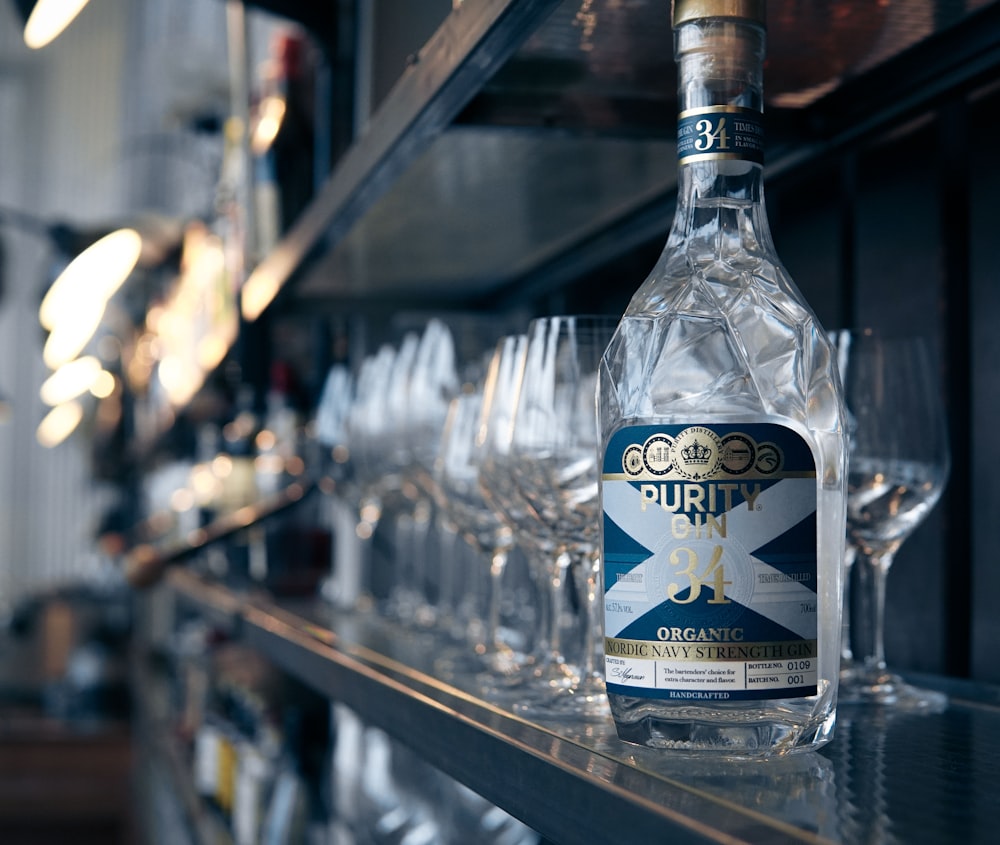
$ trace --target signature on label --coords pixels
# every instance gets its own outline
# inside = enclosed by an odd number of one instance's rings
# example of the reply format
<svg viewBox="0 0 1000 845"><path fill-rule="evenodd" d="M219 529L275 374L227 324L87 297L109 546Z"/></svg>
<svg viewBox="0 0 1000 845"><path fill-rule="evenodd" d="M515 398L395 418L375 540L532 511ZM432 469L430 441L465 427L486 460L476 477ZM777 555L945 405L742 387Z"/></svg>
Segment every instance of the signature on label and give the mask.
<svg viewBox="0 0 1000 845"><path fill-rule="evenodd" d="M630 667L614 667L609 670L610 676L621 682L626 682L630 681L641 682L645 680L646 674L634 672Z"/></svg>

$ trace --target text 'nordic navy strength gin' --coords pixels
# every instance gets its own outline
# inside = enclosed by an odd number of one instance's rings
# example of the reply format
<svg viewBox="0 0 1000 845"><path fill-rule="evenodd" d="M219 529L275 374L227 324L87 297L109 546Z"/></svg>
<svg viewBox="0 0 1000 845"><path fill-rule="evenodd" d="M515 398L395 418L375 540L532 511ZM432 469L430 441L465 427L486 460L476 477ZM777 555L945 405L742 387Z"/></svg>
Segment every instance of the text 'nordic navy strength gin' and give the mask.
<svg viewBox="0 0 1000 845"><path fill-rule="evenodd" d="M845 534L845 412L829 340L775 254L763 204L762 68L765 36L763 0L675 0L675 45L679 68L678 197L674 224L657 266L634 296L604 357L599 388L602 447L603 566L606 682L619 737L649 746L757 756L819 746L829 740L833 729L840 650L841 569Z"/></svg>

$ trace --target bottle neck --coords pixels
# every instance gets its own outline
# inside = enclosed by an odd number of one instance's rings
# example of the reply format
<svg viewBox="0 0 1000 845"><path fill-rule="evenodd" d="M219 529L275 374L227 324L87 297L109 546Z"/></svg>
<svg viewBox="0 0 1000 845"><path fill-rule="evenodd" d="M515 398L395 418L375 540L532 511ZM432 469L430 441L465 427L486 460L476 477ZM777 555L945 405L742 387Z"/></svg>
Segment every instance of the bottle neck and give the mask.
<svg viewBox="0 0 1000 845"><path fill-rule="evenodd" d="M771 245L763 202L762 69L766 36L762 27L748 20L712 18L687 21L675 30L675 48L679 69L679 100L678 145L679 173L677 207L671 240L710 237L720 249L728 232L738 239L731 246L738 251Z"/></svg>

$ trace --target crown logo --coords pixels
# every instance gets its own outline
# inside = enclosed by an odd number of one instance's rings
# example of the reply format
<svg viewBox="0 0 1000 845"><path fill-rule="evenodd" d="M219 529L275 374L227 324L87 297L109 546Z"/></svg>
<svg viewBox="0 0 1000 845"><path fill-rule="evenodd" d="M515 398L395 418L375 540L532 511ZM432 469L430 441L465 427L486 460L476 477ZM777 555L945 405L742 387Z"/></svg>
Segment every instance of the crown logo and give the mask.
<svg viewBox="0 0 1000 845"><path fill-rule="evenodd" d="M684 461L689 464L708 464L712 457L712 449L699 443L696 439L690 445L681 449L681 455Z"/></svg>

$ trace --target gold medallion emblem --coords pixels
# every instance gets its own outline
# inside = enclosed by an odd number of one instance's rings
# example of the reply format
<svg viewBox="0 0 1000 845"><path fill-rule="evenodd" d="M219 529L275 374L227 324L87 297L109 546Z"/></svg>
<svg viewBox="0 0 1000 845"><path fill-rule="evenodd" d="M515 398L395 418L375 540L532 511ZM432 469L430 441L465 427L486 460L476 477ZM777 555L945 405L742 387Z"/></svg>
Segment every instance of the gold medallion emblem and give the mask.
<svg viewBox="0 0 1000 845"><path fill-rule="evenodd" d="M681 432L674 441L672 451L673 464L677 472L684 477L694 480L702 480L714 476L720 467L722 451L720 438L711 430L700 426L692 426Z"/></svg>

